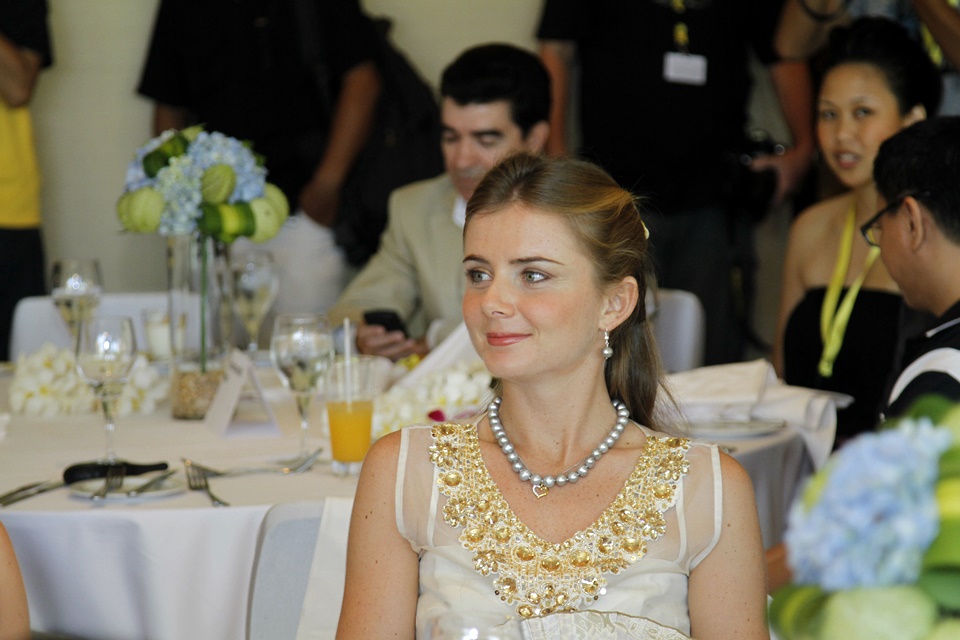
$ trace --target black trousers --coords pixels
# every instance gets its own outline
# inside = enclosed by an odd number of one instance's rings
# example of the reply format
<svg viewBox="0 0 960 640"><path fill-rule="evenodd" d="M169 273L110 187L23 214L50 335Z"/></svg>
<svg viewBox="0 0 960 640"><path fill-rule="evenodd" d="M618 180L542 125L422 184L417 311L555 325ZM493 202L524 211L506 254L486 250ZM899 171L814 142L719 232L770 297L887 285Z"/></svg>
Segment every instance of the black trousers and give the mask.
<svg viewBox="0 0 960 640"><path fill-rule="evenodd" d="M46 294L45 276L45 264L42 240L40 229L17 229L1 228L0 233L0 362L9 360L9 343L13 314L17 303L21 298Z"/></svg>

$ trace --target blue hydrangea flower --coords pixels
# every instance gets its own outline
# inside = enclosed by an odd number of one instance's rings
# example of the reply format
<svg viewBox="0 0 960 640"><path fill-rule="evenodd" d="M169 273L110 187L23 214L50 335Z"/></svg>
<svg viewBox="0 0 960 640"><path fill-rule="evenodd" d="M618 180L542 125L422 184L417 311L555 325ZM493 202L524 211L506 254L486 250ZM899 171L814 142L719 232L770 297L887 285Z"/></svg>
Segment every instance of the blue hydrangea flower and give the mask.
<svg viewBox="0 0 960 640"><path fill-rule="evenodd" d="M163 197L166 204L158 232L164 235L191 233L196 227L196 222L200 215L201 194L200 183L202 172L189 155L170 158L169 164L157 173L154 186Z"/></svg>
<svg viewBox="0 0 960 640"><path fill-rule="evenodd" d="M928 419L901 422L898 428L861 436L838 451L820 473L828 474L813 505L809 504L811 495L795 502L788 516L788 530L785 536L789 561L797 583L816 584L829 591L865 586L884 586L913 583L919 578L922 556L938 533L939 517L934 493L939 457L951 444L951 434L945 429L934 427ZM815 482L807 486L807 492L818 490Z"/></svg>

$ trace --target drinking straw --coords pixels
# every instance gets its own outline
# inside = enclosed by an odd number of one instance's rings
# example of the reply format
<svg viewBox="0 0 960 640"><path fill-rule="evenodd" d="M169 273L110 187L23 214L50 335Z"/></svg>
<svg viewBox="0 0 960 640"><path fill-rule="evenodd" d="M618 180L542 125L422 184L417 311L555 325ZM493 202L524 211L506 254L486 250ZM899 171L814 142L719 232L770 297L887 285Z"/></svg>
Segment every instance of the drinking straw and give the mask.
<svg viewBox="0 0 960 640"><path fill-rule="evenodd" d="M353 339L351 334L350 319L344 317L344 368L345 390L345 400L349 411L352 404L352 381L351 372L352 350L352 343Z"/></svg>

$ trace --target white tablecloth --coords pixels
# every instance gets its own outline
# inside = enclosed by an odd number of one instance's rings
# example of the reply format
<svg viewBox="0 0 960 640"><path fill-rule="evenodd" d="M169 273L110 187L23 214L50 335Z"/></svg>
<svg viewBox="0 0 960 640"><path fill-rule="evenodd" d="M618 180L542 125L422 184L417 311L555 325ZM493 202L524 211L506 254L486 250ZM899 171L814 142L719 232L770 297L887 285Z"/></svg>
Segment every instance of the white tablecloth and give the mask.
<svg viewBox="0 0 960 640"><path fill-rule="evenodd" d="M322 499L327 496L353 496L357 480L333 477L328 461L321 461L309 472L297 476L257 475L210 479L212 489L233 506L214 509L204 493L187 491L167 497L93 503L64 487L0 509L0 518L10 534L26 581L32 628L106 640L140 638L244 638L248 594L258 531L266 510L275 503ZM166 405L163 414L118 418L115 445L119 456L137 462L165 461L179 468L181 455L215 466L262 464L297 452L299 422L292 399L280 388L266 390L283 435L222 437L208 431L200 422L170 420ZM93 414L52 419L13 417L0 444L0 493L35 480L58 477L64 468L75 462L95 459L103 450L102 418ZM311 445L318 445L323 418L319 410L311 421ZM0 406L6 406L7 377L0 385Z"/></svg>

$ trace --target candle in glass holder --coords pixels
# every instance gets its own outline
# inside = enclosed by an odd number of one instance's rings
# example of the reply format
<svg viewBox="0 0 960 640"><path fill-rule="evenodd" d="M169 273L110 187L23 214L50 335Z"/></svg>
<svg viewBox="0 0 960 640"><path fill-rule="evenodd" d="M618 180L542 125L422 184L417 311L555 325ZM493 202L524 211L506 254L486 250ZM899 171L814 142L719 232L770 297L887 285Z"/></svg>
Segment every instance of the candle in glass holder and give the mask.
<svg viewBox="0 0 960 640"><path fill-rule="evenodd" d="M166 310L156 309L146 309L142 311L148 356L152 360L165 360L171 358L171 336L169 320L169 316Z"/></svg>

